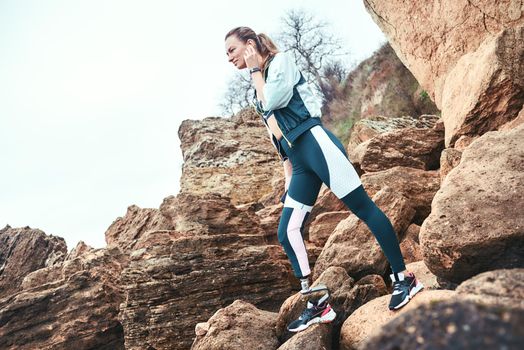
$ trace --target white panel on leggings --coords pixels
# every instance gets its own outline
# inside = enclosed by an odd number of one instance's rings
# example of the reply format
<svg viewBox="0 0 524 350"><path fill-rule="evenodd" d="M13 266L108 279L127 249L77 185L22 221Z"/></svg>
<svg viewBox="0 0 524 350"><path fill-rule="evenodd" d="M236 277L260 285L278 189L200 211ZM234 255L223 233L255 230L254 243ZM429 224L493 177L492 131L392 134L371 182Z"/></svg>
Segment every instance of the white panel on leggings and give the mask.
<svg viewBox="0 0 524 350"><path fill-rule="evenodd" d="M293 199L288 193L286 196L286 198L284 203L284 207L294 208L295 209L305 210L310 213L313 207L301 203Z"/></svg>
<svg viewBox="0 0 524 350"><path fill-rule="evenodd" d="M301 271L302 276L307 276L310 274L310 270L306 247L305 246L301 232L301 228L304 222L307 212L306 210L302 209L293 209L293 210L288 223L287 232L289 242L297 258L298 263Z"/></svg>
<svg viewBox="0 0 524 350"><path fill-rule="evenodd" d="M328 167L330 187L331 191L339 198L342 198L361 185L360 178L352 165L342 152L333 142L329 137L329 135L323 130L321 126L318 125L310 129L313 135L320 146Z"/></svg>

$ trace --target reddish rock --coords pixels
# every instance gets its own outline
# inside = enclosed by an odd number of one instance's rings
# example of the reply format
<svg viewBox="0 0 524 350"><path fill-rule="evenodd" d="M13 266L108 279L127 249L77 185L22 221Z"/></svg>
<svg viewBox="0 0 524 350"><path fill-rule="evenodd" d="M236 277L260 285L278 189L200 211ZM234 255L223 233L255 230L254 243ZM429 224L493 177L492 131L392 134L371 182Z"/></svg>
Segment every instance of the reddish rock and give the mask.
<svg viewBox="0 0 524 350"><path fill-rule="evenodd" d="M416 223L421 224L431 211L431 203L434 196L440 187L440 183L438 171L427 171L406 167L397 166L386 170L364 174L361 179L364 187L370 196L373 196L385 186L392 188L393 190L409 199L411 205L416 211L413 221Z"/></svg>
<svg viewBox="0 0 524 350"><path fill-rule="evenodd" d="M377 334L363 344L362 348L373 350L394 349L490 349L494 348L505 349L520 349L524 341L524 309L504 309L499 307L480 305L470 301L460 300L449 300L442 302L430 303L408 311L404 313L381 328Z"/></svg>
<svg viewBox="0 0 524 350"><path fill-rule="evenodd" d="M63 263L57 264L32 272L24 279L23 290L0 300L0 348L10 350L87 348L92 349L124 349L124 339L123 328L117 318L120 303L125 299L120 284L120 273L127 262L126 258L117 247L106 249L89 249L84 244L79 244L77 252L69 255Z"/></svg>
<svg viewBox="0 0 524 350"><path fill-rule="evenodd" d="M461 296L469 300L484 304L493 305L498 305L502 307L511 307L524 309L524 269L506 269L490 271L479 274L463 282L457 287L456 292Z"/></svg>
<svg viewBox="0 0 524 350"><path fill-rule="evenodd" d="M314 279L331 266L342 266L353 278L360 278L369 274L377 274L382 275L386 273L388 263L378 243L366 224L352 214L340 223L329 238L316 262L313 272ZM416 212L409 204L409 200L390 188L386 187L373 196L373 200L390 220L396 232L404 232Z"/></svg>
<svg viewBox="0 0 524 350"><path fill-rule="evenodd" d="M331 212L323 213L317 216L314 221L310 225L309 236L309 240L316 245L320 247L323 247L325 243L339 222L347 218L351 214L347 211L339 211L335 212Z"/></svg>
<svg viewBox="0 0 524 350"><path fill-rule="evenodd" d="M440 161L440 178L442 182L449 172L459 164L462 154L462 152L453 148L447 148L442 151Z"/></svg>
<svg viewBox="0 0 524 350"><path fill-rule="evenodd" d="M379 333L382 328L392 320L411 310L415 310L426 304L430 304L440 300L447 300L455 297L455 292L451 291L423 291L416 295L407 305L400 309L395 311L390 311L388 307L391 296L387 295L374 299L360 307L347 318L342 327L340 338L340 350L368 349L363 345L367 339Z"/></svg>
<svg viewBox="0 0 524 350"><path fill-rule="evenodd" d="M174 226L170 220L162 215L159 209L142 209L135 205L128 207L125 217L118 217L105 232L106 241L108 246L118 246L125 252L129 252L133 250L134 246L140 237L150 231L169 230L173 230Z"/></svg>
<svg viewBox="0 0 524 350"><path fill-rule="evenodd" d="M67 252L66 244L64 239L52 235L48 236L43 231L27 227L23 228L12 228L8 225L0 230L0 298L5 297L19 291L23 280L28 274L39 269L61 263L64 259Z"/></svg>
<svg viewBox="0 0 524 350"><path fill-rule="evenodd" d="M423 260L422 250L419 245L415 241L410 238L405 238L400 244L400 246L401 252L404 258L405 264L407 264Z"/></svg>
<svg viewBox="0 0 524 350"><path fill-rule="evenodd" d="M417 279L422 283L424 287L424 291L432 290L437 289L442 289L438 281L436 276L430 271L423 261L419 261L411 263L406 265L406 270L414 273Z"/></svg>
<svg viewBox="0 0 524 350"><path fill-rule="evenodd" d="M502 132L489 132L474 141L463 153L461 162L445 179L432 204L432 211L421 227L420 238L425 263L434 274L443 279L459 283L481 272L501 268L524 267L524 217L520 209L524 207L524 144L524 124L517 128Z"/></svg>
<svg viewBox="0 0 524 350"><path fill-rule="evenodd" d="M220 350L224 349L235 350L245 350L248 343L250 349L257 350L269 350L278 348L279 343L274 330L277 314L271 312L260 310L251 304L241 300L236 300L231 305L219 310L204 324L199 324L196 338L191 346L191 350Z"/></svg>

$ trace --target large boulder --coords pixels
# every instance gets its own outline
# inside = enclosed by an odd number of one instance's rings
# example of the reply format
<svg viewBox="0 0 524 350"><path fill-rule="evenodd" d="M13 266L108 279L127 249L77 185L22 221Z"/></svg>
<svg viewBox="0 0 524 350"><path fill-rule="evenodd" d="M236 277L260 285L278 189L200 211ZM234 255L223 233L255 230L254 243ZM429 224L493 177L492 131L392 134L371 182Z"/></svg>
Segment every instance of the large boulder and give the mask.
<svg viewBox="0 0 524 350"><path fill-rule="evenodd" d="M367 0L363 2L371 16L383 31L398 56L440 109L446 126L446 147L452 145L459 136L466 133L479 135L487 131L491 130L516 117L524 102L523 83L524 76L523 59L524 38L522 32L524 17L521 2L509 0L492 1L446 0L436 3L415 2L408 5L402 0L383 1Z"/></svg>
<svg viewBox="0 0 524 350"><path fill-rule="evenodd" d="M276 336L274 327L277 315L276 313L260 310L250 303L240 300L236 300L230 305L217 311L208 321L197 325L196 330L197 336L192 345L191 350L220 350L224 349L233 350L245 350L248 343L249 349L258 350L273 350L278 348L279 342Z"/></svg>
<svg viewBox="0 0 524 350"><path fill-rule="evenodd" d="M364 174L361 178L364 187L370 196L374 195L386 185L410 200L411 204L416 211L413 221L420 225L429 214L431 210L431 203L435 194L440 187L439 173L435 170L429 171L408 167L396 166L395 167L385 170Z"/></svg>
<svg viewBox="0 0 524 350"><path fill-rule="evenodd" d="M439 163L440 153L444 147L444 130L440 128L413 128L409 127L380 134L365 142L359 144L353 152L352 162L364 172L374 172L391 168L397 166L402 166L415 168L425 170L434 170L439 168Z"/></svg>
<svg viewBox="0 0 524 350"><path fill-rule="evenodd" d="M240 112L231 118L209 117L202 120L184 120L181 124L178 131L184 161L180 183L182 192L188 192L198 195L215 192L231 198L233 205L255 201L273 191L271 180L275 170L280 171L283 175L283 170L275 150L271 143L262 120L256 114L251 107Z"/></svg>
<svg viewBox="0 0 524 350"><path fill-rule="evenodd" d="M433 349L462 349L466 350L489 349L503 349L514 350L521 349L524 342L524 309L507 309L494 306L487 306L464 300L449 300L444 302L436 302L411 309L390 322L380 329L379 333L364 343L361 348L373 350L414 349L428 350Z"/></svg>
<svg viewBox="0 0 524 350"><path fill-rule="evenodd" d="M20 290L23 279L30 273L39 269L51 266L62 262L67 254L67 249L65 239L51 235L46 235L43 231L27 227L23 228L12 228L8 225L0 230L0 298L5 297Z"/></svg>
<svg viewBox="0 0 524 350"><path fill-rule="evenodd" d="M341 221L329 238L316 262L313 273L314 280L331 266L339 266L344 268L351 277L358 279L369 274L376 274L381 275L385 274L388 264L387 260L377 241L365 223L352 214L346 219ZM388 187L384 187L372 199L390 220L397 234L404 232L413 218L415 213L407 198Z"/></svg>
<svg viewBox="0 0 524 350"><path fill-rule="evenodd" d="M118 247L94 249L80 243L63 262L34 271L26 276L22 284L22 290L0 300L0 348L8 350L53 349L72 349L76 348L89 349L124 350L124 334L122 326L118 320L119 306L124 299L124 293L120 286L120 277L122 269L127 263L127 258Z"/></svg>
<svg viewBox="0 0 524 350"><path fill-rule="evenodd" d="M506 307L514 307L524 309L524 269L504 269L485 272L471 278L463 282L457 287L456 292L460 295L479 303L498 305Z"/></svg>
<svg viewBox="0 0 524 350"><path fill-rule="evenodd" d="M423 223L419 236L425 263L434 274L452 282L459 283L481 272L502 268L524 267L524 217L521 210L524 206L524 144L524 124L510 131L490 132L475 140L463 153L461 163L448 174L433 201L431 214Z"/></svg>
<svg viewBox="0 0 524 350"><path fill-rule="evenodd" d="M425 291L420 292L405 306L399 310L394 311L390 311L388 307L391 296L387 295L377 298L365 304L359 308L348 317L342 326L340 338L340 350L368 349L363 345L367 339L379 333L383 326L392 320L399 317L405 313L418 308L422 305L434 303L440 300L447 300L455 297L455 292L451 291L437 290Z"/></svg>

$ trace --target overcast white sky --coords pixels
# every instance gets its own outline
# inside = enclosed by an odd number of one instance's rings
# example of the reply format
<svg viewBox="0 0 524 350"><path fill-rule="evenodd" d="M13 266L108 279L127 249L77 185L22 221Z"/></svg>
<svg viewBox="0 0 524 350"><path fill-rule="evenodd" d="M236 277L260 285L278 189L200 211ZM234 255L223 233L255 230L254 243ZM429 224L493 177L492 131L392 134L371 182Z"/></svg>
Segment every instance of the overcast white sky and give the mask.
<svg viewBox="0 0 524 350"><path fill-rule="evenodd" d="M117 217L125 215L128 206L135 204L143 208L158 208L164 198L178 193L182 159L177 132L180 122L185 119L197 119L220 114L218 104L235 69L226 59L223 37L233 27L245 25L270 35L277 33L281 16L290 8L302 8L329 22L334 33L339 34L355 62L367 58L386 40L364 8L361 0L288 1L270 0L255 2L244 1L112 0L45 0L0 0L0 228L29 226L65 238L69 251L81 240L96 248L105 246L105 231Z"/></svg>

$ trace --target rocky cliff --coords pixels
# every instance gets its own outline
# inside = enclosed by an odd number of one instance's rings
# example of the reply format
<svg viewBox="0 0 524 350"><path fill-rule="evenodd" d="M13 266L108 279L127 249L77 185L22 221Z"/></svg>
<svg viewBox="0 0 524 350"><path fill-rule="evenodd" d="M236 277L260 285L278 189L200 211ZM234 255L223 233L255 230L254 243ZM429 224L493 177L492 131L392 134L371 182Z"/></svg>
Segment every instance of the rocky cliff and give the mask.
<svg viewBox="0 0 524 350"><path fill-rule="evenodd" d="M5 349L308 349L377 349L492 348L519 349L524 342L524 220L520 209L524 207L524 117L522 85L524 12L521 1L443 1L430 3L365 1L367 9L389 38L390 46L442 111L442 116L427 114L389 118L373 114L357 123L346 147L368 193L393 222L407 264L426 287L403 309L392 313L387 307L391 290L388 262L370 231L326 188L322 189L304 233L315 284L327 284L337 317L331 324L317 324L294 336L285 330L286 324L298 316L306 303L275 235L282 205L279 201L283 186L282 170L262 125L254 113L247 110L229 119L207 118L201 121L185 121L178 130L185 160L180 194L166 197L159 208L140 208L133 205L105 231L107 248L92 249L81 242L68 253L63 240L29 227L0 229L0 348Z"/></svg>

